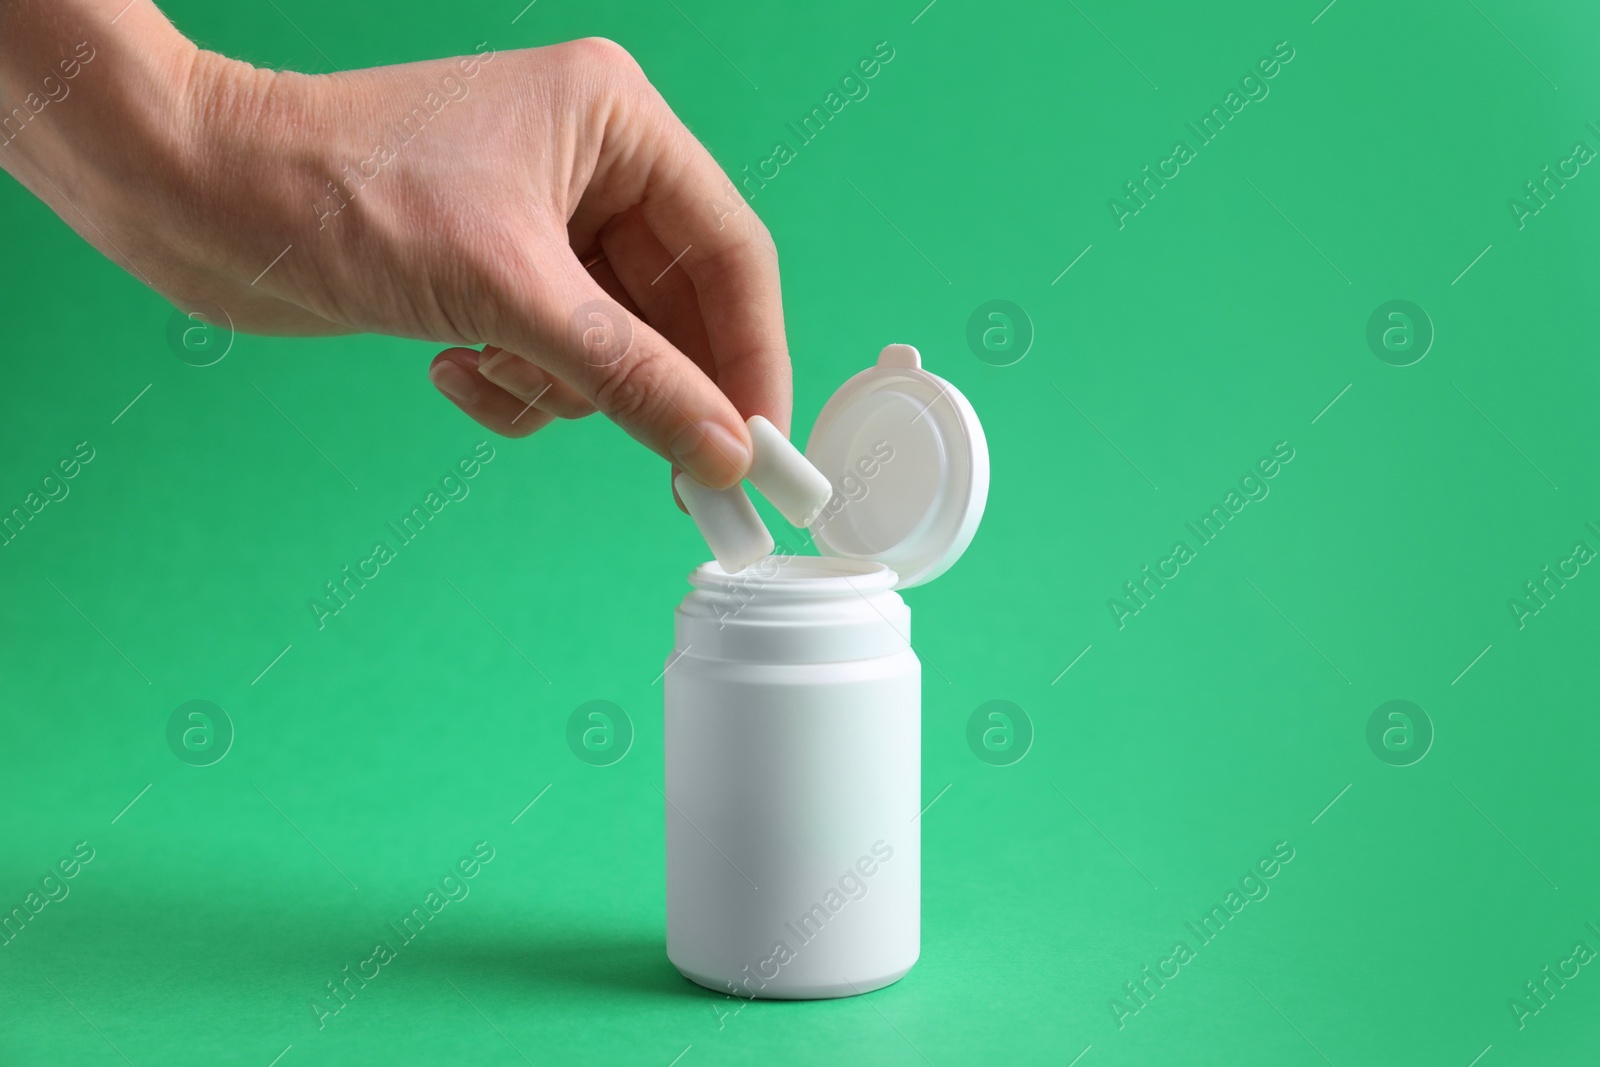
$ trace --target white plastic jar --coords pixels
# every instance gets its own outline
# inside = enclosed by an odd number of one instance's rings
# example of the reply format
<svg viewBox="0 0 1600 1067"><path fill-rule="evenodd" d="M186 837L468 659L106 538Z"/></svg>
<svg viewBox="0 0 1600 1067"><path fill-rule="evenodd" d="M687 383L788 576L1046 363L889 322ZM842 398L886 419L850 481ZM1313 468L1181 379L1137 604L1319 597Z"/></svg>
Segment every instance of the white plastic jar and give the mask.
<svg viewBox="0 0 1600 1067"><path fill-rule="evenodd" d="M908 973L920 952L921 664L911 647L911 612L896 590L927 581L951 565L969 544L984 509L988 483L987 447L975 412L953 385L922 370L915 348L891 344L873 367L852 378L829 400L813 429L806 455L833 483L836 495L810 530L822 556L774 556L732 575L712 561L691 574L692 591L676 611L675 646L664 673L668 957L684 976L709 988L746 998L804 999L855 995L888 985Z"/></svg>
<svg viewBox="0 0 1600 1067"><path fill-rule="evenodd" d="M668 955L676 967L695 982L744 997L795 998L840 996L882 987L903 976L918 957L920 897L920 663L908 643L909 613L886 566L852 560L774 556L732 577L713 561L690 577L695 589L677 611L677 660L667 673L666 728Z"/></svg>

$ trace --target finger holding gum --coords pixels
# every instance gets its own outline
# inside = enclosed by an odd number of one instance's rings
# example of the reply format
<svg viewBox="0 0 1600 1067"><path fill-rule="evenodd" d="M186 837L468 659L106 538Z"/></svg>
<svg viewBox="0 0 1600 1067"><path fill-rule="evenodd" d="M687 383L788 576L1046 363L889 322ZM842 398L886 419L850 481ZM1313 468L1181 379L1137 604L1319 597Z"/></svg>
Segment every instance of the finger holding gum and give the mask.
<svg viewBox="0 0 1600 1067"><path fill-rule="evenodd" d="M752 460L747 479L791 524L804 529L817 519L834 494L832 483L768 419L758 415L747 420L752 442ZM736 573L774 550L775 544L741 484L724 490L712 490L682 473L673 481L683 502L717 560L728 573Z"/></svg>
<svg viewBox="0 0 1600 1067"><path fill-rule="evenodd" d="M718 563L729 573L736 573L773 552L775 543L741 484L720 490L709 488L691 478L687 473L681 473L674 479L674 487Z"/></svg>

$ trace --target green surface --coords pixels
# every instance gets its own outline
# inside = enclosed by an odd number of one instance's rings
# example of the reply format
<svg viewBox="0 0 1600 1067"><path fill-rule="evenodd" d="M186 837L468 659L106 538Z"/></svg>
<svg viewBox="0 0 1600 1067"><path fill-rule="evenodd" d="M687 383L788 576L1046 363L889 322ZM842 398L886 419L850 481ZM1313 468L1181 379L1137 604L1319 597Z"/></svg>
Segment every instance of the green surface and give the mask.
<svg viewBox="0 0 1600 1067"><path fill-rule="evenodd" d="M902 983L861 999L738 1006L681 980L664 958L660 683L674 606L704 548L667 496L664 466L599 418L492 445L494 460L322 630L307 604L487 437L430 389L427 345L385 339L237 340L223 361L198 369L167 348L168 305L90 250L12 181L0 181L7 386L0 423L0 506L17 506L82 441L94 457L0 555L0 904L14 908L82 840L94 857L0 954L0 1063L300 1065L381 1063L894 1064L1568 1064L1592 1061L1600 1038L1600 968L1564 960L1600 946L1595 643L1600 570L1586 565L1521 626L1507 601L1600 536L1594 321L1600 176L1588 165L1520 228L1507 200L1600 135L1599 16L1580 3L1206 5L833 3L780 10L711 0L641 3L468 4L170 3L179 26L209 46L265 64L323 70L606 34L624 43L730 174L754 165L881 40L895 58L753 201L779 241L796 373L798 438L833 389L890 341L914 342L985 418L994 466L988 517L964 560L934 584L909 592L925 676L923 958ZM322 1030L310 1005L482 841L495 858ZM590 699L626 708L637 736L620 763L586 766L565 745L566 717ZM168 717L191 699L222 706L237 735L220 763L188 766L168 748ZM1021 362L995 367L968 349L968 316L997 298L1023 307L1036 337ZM1023 707L1036 735L1024 760L994 767L968 749L968 717L991 699ZM1391 299L1423 307L1436 336L1422 361L1398 368L1368 348L1368 316ZM1424 756L1368 746L1368 719L1391 699L1423 708L1435 734ZM1283 441L1294 455L1207 545L1187 530ZM1207 145L1188 130L1283 41L1294 55ZM1209 944L1188 930L1282 842L1293 855ZM1195 154L1120 230L1108 201L1182 139ZM1182 539L1194 555L1121 629L1108 602ZM1181 939L1192 957L1141 1007L1123 986L1164 965ZM1574 973L1519 1020L1508 1003L1548 967Z"/></svg>

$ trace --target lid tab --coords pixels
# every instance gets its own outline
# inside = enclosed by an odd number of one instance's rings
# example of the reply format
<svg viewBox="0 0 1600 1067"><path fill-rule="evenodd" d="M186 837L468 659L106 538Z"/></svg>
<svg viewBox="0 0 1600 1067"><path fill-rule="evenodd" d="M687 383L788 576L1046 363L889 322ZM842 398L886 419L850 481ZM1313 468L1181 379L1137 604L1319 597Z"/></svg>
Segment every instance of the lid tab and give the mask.
<svg viewBox="0 0 1600 1067"><path fill-rule="evenodd" d="M921 370L921 361L920 354L915 347L905 344L891 344L882 349L878 361L878 367L896 367L906 369Z"/></svg>

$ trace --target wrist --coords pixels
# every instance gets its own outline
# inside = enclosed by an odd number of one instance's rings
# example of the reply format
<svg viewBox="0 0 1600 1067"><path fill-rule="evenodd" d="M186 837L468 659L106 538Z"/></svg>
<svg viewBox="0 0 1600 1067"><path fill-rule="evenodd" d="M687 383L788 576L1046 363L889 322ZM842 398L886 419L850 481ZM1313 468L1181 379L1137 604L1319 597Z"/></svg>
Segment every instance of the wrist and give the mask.
<svg viewBox="0 0 1600 1067"><path fill-rule="evenodd" d="M119 255L114 247L121 220L151 184L149 176L175 157L186 135L183 102L199 50L181 35L148 0L136 0L120 14L100 0L15 0L0 10L0 165L51 206L62 218L107 254L126 264L132 255Z"/></svg>

